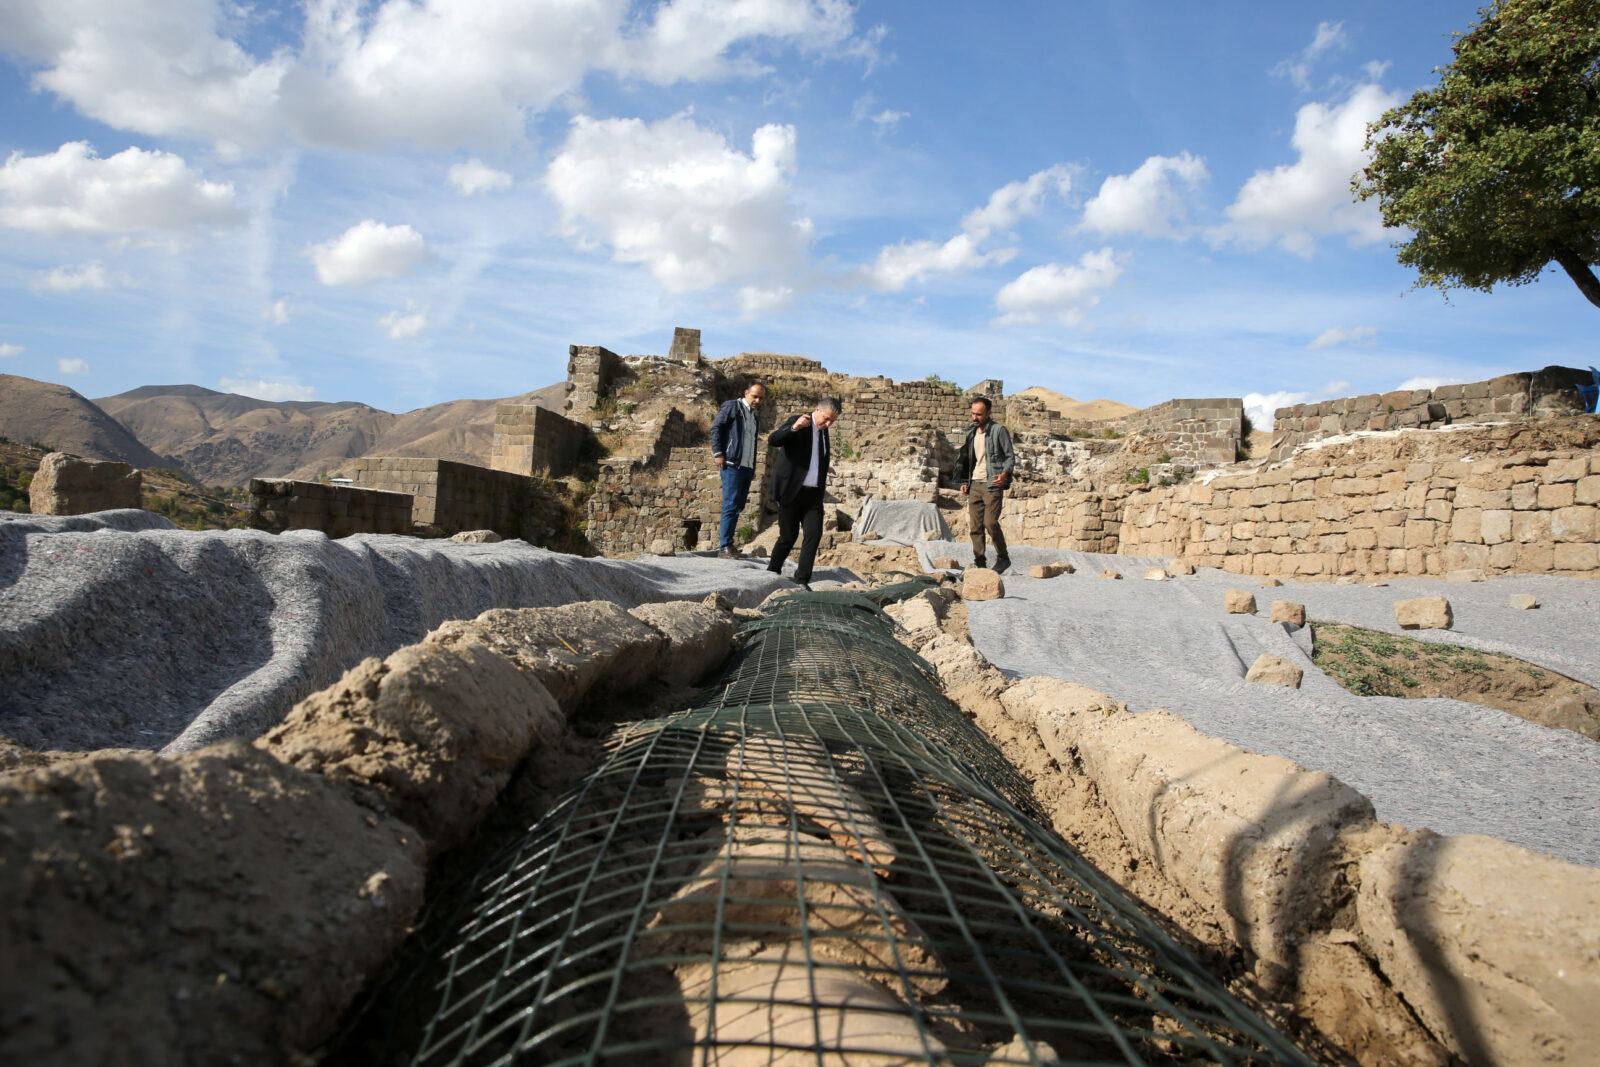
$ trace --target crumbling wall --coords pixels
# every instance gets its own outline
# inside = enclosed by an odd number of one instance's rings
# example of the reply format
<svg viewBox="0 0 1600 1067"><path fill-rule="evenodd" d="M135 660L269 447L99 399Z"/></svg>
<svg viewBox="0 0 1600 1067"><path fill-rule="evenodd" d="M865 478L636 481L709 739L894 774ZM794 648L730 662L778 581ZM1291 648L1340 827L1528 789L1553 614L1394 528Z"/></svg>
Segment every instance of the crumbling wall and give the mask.
<svg viewBox="0 0 1600 1067"><path fill-rule="evenodd" d="M1269 458L1275 461L1286 458L1301 444L1338 434L1361 430L1424 428L1463 422L1489 422L1530 415L1544 417L1580 413L1583 407L1574 386L1592 384L1589 371L1551 365L1536 372L1519 372L1477 382L1341 398L1277 409L1273 428L1274 438Z"/></svg>
<svg viewBox="0 0 1600 1067"><path fill-rule="evenodd" d="M465 530L490 529L507 538L523 536L524 514L533 504L534 483L526 476L453 461L412 457L367 457L350 461L349 467L356 482L362 487L412 495L412 523L428 531L446 535Z"/></svg>
<svg viewBox="0 0 1600 1067"><path fill-rule="evenodd" d="M29 488L30 510L36 515L77 515L109 510L141 507L142 472L127 463L87 460L67 453L51 452L43 456Z"/></svg>
<svg viewBox="0 0 1600 1067"><path fill-rule="evenodd" d="M1452 1062L1515 1065L1589 1061L1600 1054L1600 1018L1582 1006L1600 997L1600 961L1591 950L1600 932L1600 870L1567 864L1498 840L1475 836L1445 837L1375 822L1369 801L1335 779L1280 758L1249 753L1203 734L1163 710L1134 714L1103 693L1050 677L1008 683L933 602L920 608L916 599L893 611L909 630L903 639L931 662L951 696L1032 780L1035 795L1051 809L1057 827L1110 877L1161 909L1165 917L1210 951L1244 961L1258 990L1292 1007L1328 1054L1370 1067L1399 1063L1444 1067Z"/></svg>
<svg viewBox="0 0 1600 1067"><path fill-rule="evenodd" d="M1177 555L1196 565L1265 576L1327 578L1343 575L1438 575L1450 572L1593 574L1600 569L1600 457L1592 449L1513 453L1450 461L1411 460L1398 447L1387 456L1364 453L1356 459L1312 452L1285 466L1218 476L1209 482L1157 488L1128 497L1117 550L1127 554Z"/></svg>
<svg viewBox="0 0 1600 1067"><path fill-rule="evenodd" d="M586 426L541 407L530 405L498 405L496 410L490 469L528 476L543 474L553 478L563 477L574 470L583 444L591 435Z"/></svg>
<svg viewBox="0 0 1600 1067"><path fill-rule="evenodd" d="M277 534L290 529L319 530L333 539L359 533L390 534L411 534L413 497L405 493L297 480L252 478L248 484L251 501L246 524L251 528Z"/></svg>
<svg viewBox="0 0 1600 1067"><path fill-rule="evenodd" d="M570 345L569 350L569 361L567 373L567 394L563 403L563 410L568 417L579 420L586 419L610 388L612 382L623 370L622 358L602 346L582 345Z"/></svg>

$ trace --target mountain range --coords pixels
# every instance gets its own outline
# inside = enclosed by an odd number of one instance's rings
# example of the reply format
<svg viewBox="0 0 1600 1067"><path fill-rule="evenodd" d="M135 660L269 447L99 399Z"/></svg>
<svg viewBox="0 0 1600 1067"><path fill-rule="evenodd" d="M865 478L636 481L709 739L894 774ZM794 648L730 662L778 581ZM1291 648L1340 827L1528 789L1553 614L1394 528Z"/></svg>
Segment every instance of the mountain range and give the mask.
<svg viewBox="0 0 1600 1067"><path fill-rule="evenodd" d="M494 410L498 404L536 405L558 411L565 394L565 382L508 398L455 400L396 415L358 402L268 401L191 385L146 386L108 397L89 400L67 386L0 374L0 434L22 443L39 443L88 458L124 461L140 467L176 467L204 485L239 486L252 477L310 478L337 472L344 460L370 455L435 457L487 465L492 443Z"/></svg>

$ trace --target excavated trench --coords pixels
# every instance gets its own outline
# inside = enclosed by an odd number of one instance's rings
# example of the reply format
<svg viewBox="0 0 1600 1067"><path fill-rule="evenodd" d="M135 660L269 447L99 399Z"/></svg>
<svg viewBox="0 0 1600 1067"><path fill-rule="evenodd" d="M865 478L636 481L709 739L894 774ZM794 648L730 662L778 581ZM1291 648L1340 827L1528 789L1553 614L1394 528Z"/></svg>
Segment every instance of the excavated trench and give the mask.
<svg viewBox="0 0 1600 1067"><path fill-rule="evenodd" d="M569 769L591 756L596 764L528 827L495 820L473 845L444 858L452 869L410 949L361 1007L326 1063L518 1064L1282 1063L1312 1061L1187 954L1150 916L1053 834L1025 779L943 693L930 667L898 642L881 605L928 589L923 579L859 593L812 593L778 600L743 632L743 644L718 681L674 713L610 729L597 752L573 752Z"/></svg>

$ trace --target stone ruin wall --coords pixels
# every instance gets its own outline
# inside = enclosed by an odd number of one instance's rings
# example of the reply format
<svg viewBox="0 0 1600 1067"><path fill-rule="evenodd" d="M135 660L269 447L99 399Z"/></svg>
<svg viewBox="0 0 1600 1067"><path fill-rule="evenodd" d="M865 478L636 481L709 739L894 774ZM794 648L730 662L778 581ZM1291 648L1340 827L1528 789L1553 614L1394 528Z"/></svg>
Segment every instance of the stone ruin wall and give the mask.
<svg viewBox="0 0 1600 1067"><path fill-rule="evenodd" d="M586 427L545 408L532 405L499 405L496 409L490 465L493 470L528 476L542 474L555 478L566 476L575 468L584 441L589 434Z"/></svg>
<svg viewBox="0 0 1600 1067"><path fill-rule="evenodd" d="M1275 462L1289 457L1300 444L1344 433L1433 427L1462 422L1491 422L1531 415L1541 417L1582 412L1575 385L1592 383L1589 372L1554 366L1534 372L1520 372L1478 382L1349 397L1276 409L1274 439L1268 458Z"/></svg>
<svg viewBox="0 0 1600 1067"><path fill-rule="evenodd" d="M614 379L622 373L624 365L621 357L601 346L571 345L569 349L569 361L567 371L567 393L562 410L573 419L582 419L597 406L601 397L607 394Z"/></svg>
<svg viewBox="0 0 1600 1067"><path fill-rule="evenodd" d="M533 541L547 539L560 513L560 505L552 492L530 477L452 461L407 457L372 457L354 460L349 464L356 482L363 487L412 495L411 522L418 533L444 535L467 530L489 529L507 538L521 537Z"/></svg>
<svg viewBox="0 0 1600 1067"><path fill-rule="evenodd" d="M292 529L318 529L333 539L359 533L408 534L412 532L413 497L407 493L286 479L251 479L247 486L252 499L247 519L250 528L277 534Z"/></svg>

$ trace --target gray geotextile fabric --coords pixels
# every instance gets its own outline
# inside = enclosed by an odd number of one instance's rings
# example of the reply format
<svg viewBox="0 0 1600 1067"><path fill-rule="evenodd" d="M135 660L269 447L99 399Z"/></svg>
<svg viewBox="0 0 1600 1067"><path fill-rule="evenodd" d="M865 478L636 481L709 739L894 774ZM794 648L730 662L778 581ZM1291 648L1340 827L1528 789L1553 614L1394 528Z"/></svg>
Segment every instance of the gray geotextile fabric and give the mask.
<svg viewBox="0 0 1600 1067"><path fill-rule="evenodd" d="M864 501L852 527L854 540L860 541L865 532L876 532L881 536L877 543L913 545L923 542L924 534L931 534L935 540L949 540L953 534L933 503L909 500L884 501L869 495Z"/></svg>
<svg viewBox="0 0 1600 1067"><path fill-rule="evenodd" d="M451 619L471 618L490 608L546 606L605 599L629 609L642 603L702 597L719 590L738 606L754 606L791 581L765 572L764 561L730 561L701 556L647 557L632 561L583 558L539 549L519 540L479 545L390 535L359 535L332 541L319 532L183 531L151 512L119 511L72 517L14 516L0 518L0 735L31 748L80 750L120 747L184 751L230 736L255 736L280 720L294 702L329 684L366 656L385 656ZM838 568L817 577L852 577Z"/></svg>
<svg viewBox="0 0 1600 1067"><path fill-rule="evenodd" d="M1453 606L1453 630L1403 631L1410 637L1506 653L1600 687L1600 581L1538 575L1494 577L1480 583L1418 578L1389 579L1386 586L1292 581L1262 589L1259 579L1208 568L1160 582L1143 580L1147 569L1165 567L1170 558L1115 556L1013 545L1005 598L967 605L973 641L989 660L1009 676L1048 675L1089 686L1138 711L1164 707L1204 733L1251 751L1279 755L1333 775L1371 798L1380 819L1447 834L1482 833L1576 863L1600 867L1600 744L1570 731L1539 726L1498 710L1456 700L1365 697L1350 693L1310 662L1308 635L1270 622L1272 600L1302 602L1311 621L1339 622L1399 634L1393 603L1416 596L1445 596ZM1300 665L1306 674L1299 690L1244 682L1245 672L1263 651ZM970 545L935 542L917 546L925 570L938 555L971 561ZM1258 615L1226 614L1222 606L1228 589L1244 589L1255 595ZM1050 579L1028 578L1029 566L1059 560L1074 564L1077 573ZM1513 610L1507 600L1520 592L1537 596L1539 609ZM1105 569L1122 573L1121 581L1100 578Z"/></svg>

